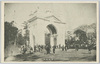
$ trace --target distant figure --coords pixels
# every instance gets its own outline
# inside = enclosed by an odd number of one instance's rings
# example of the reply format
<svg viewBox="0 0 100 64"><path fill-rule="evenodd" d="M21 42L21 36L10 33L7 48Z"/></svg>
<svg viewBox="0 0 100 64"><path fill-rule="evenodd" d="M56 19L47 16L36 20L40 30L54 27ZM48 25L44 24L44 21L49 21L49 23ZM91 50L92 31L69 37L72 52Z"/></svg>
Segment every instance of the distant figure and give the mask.
<svg viewBox="0 0 100 64"><path fill-rule="evenodd" d="M79 44L76 44L75 46L75 50L78 51L79 49Z"/></svg>
<svg viewBox="0 0 100 64"><path fill-rule="evenodd" d="M78 51L79 49L79 45L80 41L78 40L76 40L75 43L75 50Z"/></svg>
<svg viewBox="0 0 100 64"><path fill-rule="evenodd" d="M65 45L65 51L67 51L67 45Z"/></svg>
<svg viewBox="0 0 100 64"><path fill-rule="evenodd" d="M59 44L59 50L61 48L61 44Z"/></svg>
<svg viewBox="0 0 100 64"><path fill-rule="evenodd" d="M88 44L88 49L90 55L91 53L92 48L93 50L94 44Z"/></svg>
<svg viewBox="0 0 100 64"><path fill-rule="evenodd" d="M87 46L89 53L90 54L91 54L91 50L92 48L91 44L91 40L88 40L88 48Z"/></svg>
<svg viewBox="0 0 100 64"><path fill-rule="evenodd" d="M58 48L58 45L55 47Z"/></svg>
<svg viewBox="0 0 100 64"><path fill-rule="evenodd" d="M56 46L53 46L53 53L55 53Z"/></svg>
<svg viewBox="0 0 100 64"><path fill-rule="evenodd" d="M62 51L64 51L64 47L65 48L63 44L62 49Z"/></svg>
<svg viewBox="0 0 100 64"><path fill-rule="evenodd" d="M68 42L65 42L65 51L67 51L68 47Z"/></svg>
<svg viewBox="0 0 100 64"><path fill-rule="evenodd" d="M25 46L22 46L21 50L22 48L22 54L25 54L27 50Z"/></svg>
<svg viewBox="0 0 100 64"><path fill-rule="evenodd" d="M34 52L36 52L36 46L34 46Z"/></svg>
<svg viewBox="0 0 100 64"><path fill-rule="evenodd" d="M42 52L43 49L43 45L40 46Z"/></svg>
<svg viewBox="0 0 100 64"><path fill-rule="evenodd" d="M46 48L47 54L50 54L50 45L46 45Z"/></svg>
<svg viewBox="0 0 100 64"><path fill-rule="evenodd" d="M31 46L30 50L30 54L33 53L33 50Z"/></svg>
<svg viewBox="0 0 100 64"><path fill-rule="evenodd" d="M39 44L38 49L40 53L41 48Z"/></svg>
<svg viewBox="0 0 100 64"><path fill-rule="evenodd" d="M36 52L40 51L39 50L38 46L36 46Z"/></svg>

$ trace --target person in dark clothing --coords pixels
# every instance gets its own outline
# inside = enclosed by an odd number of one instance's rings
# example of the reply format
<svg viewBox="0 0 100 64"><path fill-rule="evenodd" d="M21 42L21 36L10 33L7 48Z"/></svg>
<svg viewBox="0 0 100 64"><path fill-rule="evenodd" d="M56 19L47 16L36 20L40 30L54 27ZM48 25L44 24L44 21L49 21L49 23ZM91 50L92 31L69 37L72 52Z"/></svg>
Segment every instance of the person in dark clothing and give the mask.
<svg viewBox="0 0 100 64"><path fill-rule="evenodd" d="M75 50L78 51L79 49L79 44L76 44L75 46Z"/></svg>
<svg viewBox="0 0 100 64"><path fill-rule="evenodd" d="M67 42L65 42L65 52L67 49Z"/></svg>
<svg viewBox="0 0 100 64"><path fill-rule="evenodd" d="M93 49L94 44L88 44L88 49L90 55L91 53L92 48Z"/></svg>
<svg viewBox="0 0 100 64"><path fill-rule="evenodd" d="M87 46L89 53L90 55L91 53L91 51L93 47L93 44L91 39L89 39L88 42L88 48Z"/></svg>
<svg viewBox="0 0 100 64"><path fill-rule="evenodd" d="M58 45L55 47L58 48Z"/></svg>
<svg viewBox="0 0 100 64"><path fill-rule="evenodd" d="M50 46L48 45L46 45L46 48L47 54L50 54Z"/></svg>
<svg viewBox="0 0 100 64"><path fill-rule="evenodd" d="M53 46L53 53L55 53L56 46Z"/></svg>
<svg viewBox="0 0 100 64"><path fill-rule="evenodd" d="M59 50L61 48L61 44L59 44Z"/></svg>
<svg viewBox="0 0 100 64"><path fill-rule="evenodd" d="M34 46L34 52L36 52L36 46Z"/></svg>
<svg viewBox="0 0 100 64"><path fill-rule="evenodd" d="M62 47L62 51L64 51L64 44Z"/></svg>
<svg viewBox="0 0 100 64"><path fill-rule="evenodd" d="M67 51L67 45L65 45L65 51Z"/></svg>
<svg viewBox="0 0 100 64"><path fill-rule="evenodd" d="M41 47L41 52L43 50L43 46L41 44L40 49Z"/></svg>
<svg viewBox="0 0 100 64"><path fill-rule="evenodd" d="M75 50L78 51L79 49L79 40L75 41Z"/></svg>
<svg viewBox="0 0 100 64"><path fill-rule="evenodd" d="M27 49L24 45L23 47L23 51L22 49L23 53L24 54L25 54L27 50Z"/></svg>
<svg viewBox="0 0 100 64"><path fill-rule="evenodd" d="M30 54L34 53L33 52L32 46L30 49Z"/></svg>
<svg viewBox="0 0 100 64"><path fill-rule="evenodd" d="M39 44L38 49L40 53L41 48Z"/></svg>

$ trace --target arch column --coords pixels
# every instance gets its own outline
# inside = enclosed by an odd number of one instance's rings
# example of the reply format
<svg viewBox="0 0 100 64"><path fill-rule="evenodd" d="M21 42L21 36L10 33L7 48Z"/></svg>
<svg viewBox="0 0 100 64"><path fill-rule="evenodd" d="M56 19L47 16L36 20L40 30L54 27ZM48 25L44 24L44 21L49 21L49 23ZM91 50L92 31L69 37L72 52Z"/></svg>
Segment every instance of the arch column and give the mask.
<svg viewBox="0 0 100 64"><path fill-rule="evenodd" d="M50 39L51 37L50 43L52 47L54 44L53 40L54 38L51 34Z"/></svg>
<svg viewBox="0 0 100 64"><path fill-rule="evenodd" d="M56 47L57 43L57 34L53 34L49 37L51 37L51 46L54 46L55 45Z"/></svg>
<svg viewBox="0 0 100 64"><path fill-rule="evenodd" d="M30 29L30 38L29 36L30 40L29 38L30 44L31 48L32 46L33 52L34 50L34 43L33 38L34 38L32 33Z"/></svg>
<svg viewBox="0 0 100 64"><path fill-rule="evenodd" d="M57 36L59 35L55 34L54 35L54 44L56 47L57 43Z"/></svg>

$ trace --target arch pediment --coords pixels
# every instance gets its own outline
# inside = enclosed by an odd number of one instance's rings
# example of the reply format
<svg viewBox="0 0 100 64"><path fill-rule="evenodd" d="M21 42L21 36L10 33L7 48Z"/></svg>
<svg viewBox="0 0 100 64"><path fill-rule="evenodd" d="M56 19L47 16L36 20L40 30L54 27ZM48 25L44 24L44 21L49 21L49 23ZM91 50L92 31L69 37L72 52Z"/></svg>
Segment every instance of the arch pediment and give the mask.
<svg viewBox="0 0 100 64"><path fill-rule="evenodd" d="M63 22L60 21L62 20L59 20L56 16L52 15L50 16L48 16L44 18L42 18L35 16L28 20L29 23L33 22L38 19L40 19L46 21L57 23L62 24L67 24Z"/></svg>

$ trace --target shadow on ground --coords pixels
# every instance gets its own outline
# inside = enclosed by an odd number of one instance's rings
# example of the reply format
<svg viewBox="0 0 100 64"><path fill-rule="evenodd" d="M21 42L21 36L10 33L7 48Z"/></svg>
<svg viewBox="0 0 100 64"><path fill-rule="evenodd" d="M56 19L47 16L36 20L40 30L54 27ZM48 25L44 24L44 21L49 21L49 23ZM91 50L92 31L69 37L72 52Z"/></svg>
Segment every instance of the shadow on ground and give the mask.
<svg viewBox="0 0 100 64"><path fill-rule="evenodd" d="M20 54L13 57L17 58L14 60L19 61L35 61L40 58L42 58L36 55L30 54Z"/></svg>

